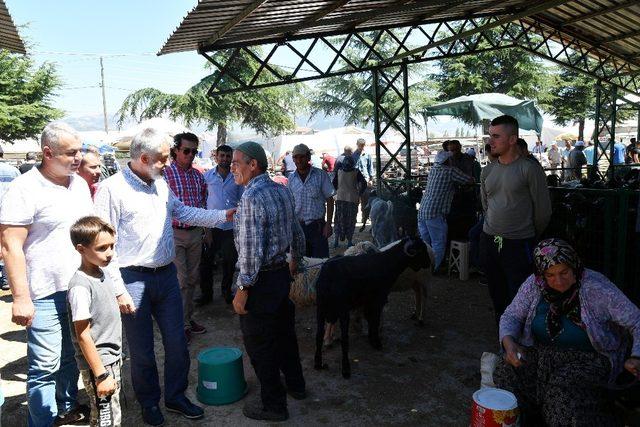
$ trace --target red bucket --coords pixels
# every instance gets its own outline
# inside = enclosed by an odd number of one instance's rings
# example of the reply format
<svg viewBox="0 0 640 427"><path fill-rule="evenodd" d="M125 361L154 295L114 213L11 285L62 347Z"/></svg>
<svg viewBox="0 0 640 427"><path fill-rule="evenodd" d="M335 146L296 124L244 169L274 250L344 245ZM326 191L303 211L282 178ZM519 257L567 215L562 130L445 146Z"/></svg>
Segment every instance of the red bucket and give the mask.
<svg viewBox="0 0 640 427"><path fill-rule="evenodd" d="M473 393L473 402L470 427L504 427L519 426L519 412L516 397L511 392L496 388L484 388Z"/></svg>

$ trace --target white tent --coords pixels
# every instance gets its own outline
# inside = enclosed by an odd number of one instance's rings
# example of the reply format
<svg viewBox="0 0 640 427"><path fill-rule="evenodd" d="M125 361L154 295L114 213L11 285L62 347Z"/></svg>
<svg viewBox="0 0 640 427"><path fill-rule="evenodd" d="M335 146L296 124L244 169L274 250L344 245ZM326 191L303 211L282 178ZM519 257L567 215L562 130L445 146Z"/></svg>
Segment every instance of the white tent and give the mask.
<svg viewBox="0 0 640 427"><path fill-rule="evenodd" d="M282 135L269 140L263 145L266 150L272 152L275 160L282 156L286 151L291 151L295 145L303 143L313 149L317 155L325 152L335 156L339 155L347 144L354 148L358 139L363 138L366 142L367 146L375 145L375 140L373 132L353 126L346 126L348 127L333 128L306 135Z"/></svg>

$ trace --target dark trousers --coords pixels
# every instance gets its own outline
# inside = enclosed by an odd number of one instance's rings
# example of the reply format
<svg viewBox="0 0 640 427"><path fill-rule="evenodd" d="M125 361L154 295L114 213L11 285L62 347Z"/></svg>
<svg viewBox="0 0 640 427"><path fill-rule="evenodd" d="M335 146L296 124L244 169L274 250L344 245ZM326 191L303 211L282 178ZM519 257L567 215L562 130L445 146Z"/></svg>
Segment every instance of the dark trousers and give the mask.
<svg viewBox="0 0 640 427"><path fill-rule="evenodd" d="M212 243L211 247L203 248L203 257L201 263L201 287L202 299L210 301L213 297L213 268L216 254L220 251L222 258L222 272L221 291L223 296L230 296L234 272L238 256L235 246L234 239L233 230L223 230L216 228L212 228Z"/></svg>
<svg viewBox="0 0 640 427"><path fill-rule="evenodd" d="M470 229L468 233L469 245L469 260L471 265L477 268L484 268L480 262L480 238L484 222L484 216L480 216L478 222Z"/></svg>
<svg viewBox="0 0 640 427"><path fill-rule="evenodd" d="M502 248L494 237L482 232L480 238L480 252L481 262L487 278L490 296L492 300L497 324L505 310L515 296L520 286L533 271L533 256L534 238L524 239L502 239Z"/></svg>
<svg viewBox="0 0 640 427"><path fill-rule="evenodd" d="M295 307L288 297L291 279L288 266L276 270L260 272L256 283L250 288L246 307L248 314L239 316L241 329L246 350L261 386L261 398L264 408L277 412L283 412L287 406L285 389L280 380L280 371L284 374L287 388L294 391L305 391L305 382L302 372L295 329Z"/></svg>
<svg viewBox="0 0 640 427"><path fill-rule="evenodd" d="M306 250L305 254L307 257L322 258L329 258L329 248L328 239L323 234L323 229L325 224L325 220L316 220L308 224L300 223L305 236Z"/></svg>

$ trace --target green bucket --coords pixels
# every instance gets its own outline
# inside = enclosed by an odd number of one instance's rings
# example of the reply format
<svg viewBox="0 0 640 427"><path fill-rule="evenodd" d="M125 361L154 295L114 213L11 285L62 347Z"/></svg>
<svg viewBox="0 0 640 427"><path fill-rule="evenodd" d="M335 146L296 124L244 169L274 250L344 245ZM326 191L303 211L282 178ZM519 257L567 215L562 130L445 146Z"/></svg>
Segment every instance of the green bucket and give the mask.
<svg viewBox="0 0 640 427"><path fill-rule="evenodd" d="M218 347L204 350L198 354L198 376L197 397L200 402L207 405L223 405L232 403L237 401L244 397L248 390L244 375L242 357L242 352L239 348Z"/></svg>

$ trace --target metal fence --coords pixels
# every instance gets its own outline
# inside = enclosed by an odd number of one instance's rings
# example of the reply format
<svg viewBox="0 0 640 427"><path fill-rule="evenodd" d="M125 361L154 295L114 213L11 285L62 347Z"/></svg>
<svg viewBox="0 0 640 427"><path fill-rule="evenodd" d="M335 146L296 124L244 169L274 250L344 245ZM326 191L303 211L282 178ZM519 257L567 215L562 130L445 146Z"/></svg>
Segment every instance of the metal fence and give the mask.
<svg viewBox="0 0 640 427"><path fill-rule="evenodd" d="M640 303L640 259L637 255L640 251L639 235L636 231L637 211L639 195L638 191L621 190L573 189L554 187L550 189L554 214L544 237L560 237L571 243L579 253L587 267L605 274L612 281L636 304Z"/></svg>

